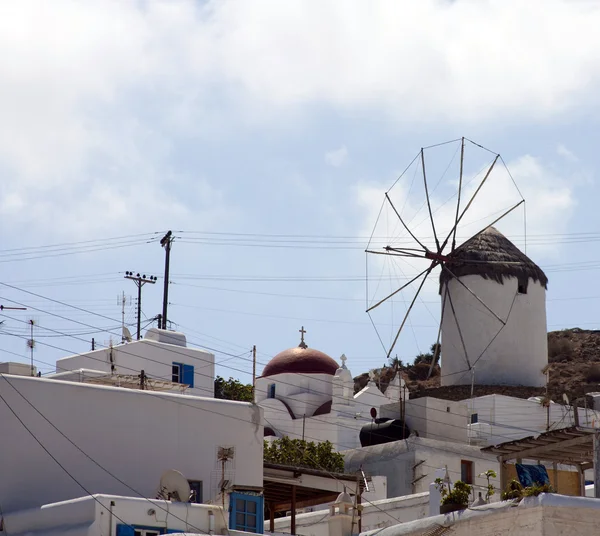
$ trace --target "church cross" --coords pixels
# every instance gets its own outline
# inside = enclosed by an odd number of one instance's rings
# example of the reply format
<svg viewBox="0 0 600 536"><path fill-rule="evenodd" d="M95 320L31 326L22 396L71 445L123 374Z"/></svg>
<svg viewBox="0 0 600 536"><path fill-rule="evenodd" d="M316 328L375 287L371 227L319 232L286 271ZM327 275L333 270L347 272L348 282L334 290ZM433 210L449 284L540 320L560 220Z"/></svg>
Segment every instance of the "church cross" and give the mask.
<svg viewBox="0 0 600 536"><path fill-rule="evenodd" d="M299 347L303 348L307 348L307 346L304 339L304 334L305 336L306 331L303 326L302 326L300 330L299 331L301 334L301 341Z"/></svg>

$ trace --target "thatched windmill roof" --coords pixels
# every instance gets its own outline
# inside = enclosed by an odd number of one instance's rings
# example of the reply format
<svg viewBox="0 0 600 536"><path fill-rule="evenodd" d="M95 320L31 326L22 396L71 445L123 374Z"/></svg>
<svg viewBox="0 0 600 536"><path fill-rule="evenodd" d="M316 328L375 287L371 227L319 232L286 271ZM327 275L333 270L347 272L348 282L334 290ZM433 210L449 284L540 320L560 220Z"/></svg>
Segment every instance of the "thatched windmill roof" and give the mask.
<svg viewBox="0 0 600 536"><path fill-rule="evenodd" d="M547 288L548 278L540 268L501 233L493 227L489 227L468 240L458 247L449 255L446 264L451 272L457 277L469 275L479 275L486 279L491 279L501 284L504 282L504 277L513 277L526 281L530 278ZM448 282L453 276L446 270L442 269L440 276L440 286Z"/></svg>

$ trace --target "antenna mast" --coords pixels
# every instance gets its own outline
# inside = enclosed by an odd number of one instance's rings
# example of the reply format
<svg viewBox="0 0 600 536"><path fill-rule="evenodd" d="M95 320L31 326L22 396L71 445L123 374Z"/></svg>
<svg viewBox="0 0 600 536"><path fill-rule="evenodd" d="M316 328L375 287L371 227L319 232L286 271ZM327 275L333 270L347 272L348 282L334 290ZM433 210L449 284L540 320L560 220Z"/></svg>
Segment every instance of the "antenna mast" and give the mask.
<svg viewBox="0 0 600 536"><path fill-rule="evenodd" d="M127 271L125 277L127 279L133 280L138 289L137 312L137 340L141 340L141 310L142 294L141 290L143 285L147 283L155 284L157 279L155 276L151 276L141 275L138 272L135 276L132 271Z"/></svg>
<svg viewBox="0 0 600 536"><path fill-rule="evenodd" d="M30 339L27 340L27 345L30 350L31 370L30 374L33 378L34 374L34 356L33 358L35 345L34 334L34 330L35 320L31 318L28 322L30 325Z"/></svg>
<svg viewBox="0 0 600 536"><path fill-rule="evenodd" d="M174 238L170 229L161 240L160 245L165 248L165 264L164 283L163 300L162 323L162 329L167 329L167 316L168 298L169 276L169 270L171 246Z"/></svg>

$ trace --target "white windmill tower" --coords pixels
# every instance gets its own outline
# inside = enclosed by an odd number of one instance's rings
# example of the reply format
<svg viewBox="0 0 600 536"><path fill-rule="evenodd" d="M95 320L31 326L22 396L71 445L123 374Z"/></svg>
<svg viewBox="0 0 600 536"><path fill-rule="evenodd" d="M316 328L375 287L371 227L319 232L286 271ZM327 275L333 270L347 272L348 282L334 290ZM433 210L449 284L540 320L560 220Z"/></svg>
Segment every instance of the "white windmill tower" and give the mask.
<svg viewBox="0 0 600 536"><path fill-rule="evenodd" d="M440 294L446 303L442 305L442 385L469 384L473 379L479 385L511 385L544 386L546 381L543 371L548 362L546 312L545 306L547 278L542 270L494 227L489 227L457 248L449 256L449 269L440 272Z"/></svg>
<svg viewBox="0 0 600 536"><path fill-rule="evenodd" d="M405 171L386 193L367 251L367 308L388 358L401 339L401 335L408 327L417 341L412 318L420 304L427 307L421 295L429 277L437 271L441 301L435 352L441 347L441 385L470 384L544 386L546 380L543 370L547 364L547 343L545 297L548 279L542 270L494 226L500 225L512 231L524 229L517 239L526 245L525 200L500 156L465 138L422 149ZM383 310L390 310L382 325L394 326L387 339L380 331L373 315ZM438 154L426 159L425 154L444 149L452 159L443 160ZM419 190L415 183L423 185L416 203L410 196ZM524 210L522 220L515 222L519 206ZM435 354L429 370L430 375L439 356ZM436 178L435 184L427 184L432 177Z"/></svg>

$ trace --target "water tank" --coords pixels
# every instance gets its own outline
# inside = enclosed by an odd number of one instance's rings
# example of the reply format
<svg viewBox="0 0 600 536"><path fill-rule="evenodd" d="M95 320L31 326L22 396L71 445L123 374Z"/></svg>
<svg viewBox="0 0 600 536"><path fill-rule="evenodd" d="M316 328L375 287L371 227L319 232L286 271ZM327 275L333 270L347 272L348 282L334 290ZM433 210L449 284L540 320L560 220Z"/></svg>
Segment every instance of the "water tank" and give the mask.
<svg viewBox="0 0 600 536"><path fill-rule="evenodd" d="M184 333L154 328L150 328L152 329L147 330L144 337L145 339L166 344L169 344L182 347L187 347L186 337Z"/></svg>
<svg viewBox="0 0 600 536"><path fill-rule="evenodd" d="M395 419L379 418L361 428L359 435L360 442L362 447L376 445L404 439L408 437L410 433L409 427L400 419Z"/></svg>

